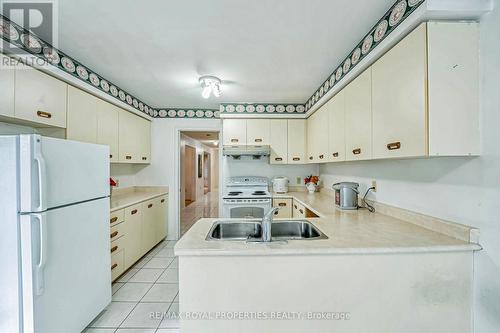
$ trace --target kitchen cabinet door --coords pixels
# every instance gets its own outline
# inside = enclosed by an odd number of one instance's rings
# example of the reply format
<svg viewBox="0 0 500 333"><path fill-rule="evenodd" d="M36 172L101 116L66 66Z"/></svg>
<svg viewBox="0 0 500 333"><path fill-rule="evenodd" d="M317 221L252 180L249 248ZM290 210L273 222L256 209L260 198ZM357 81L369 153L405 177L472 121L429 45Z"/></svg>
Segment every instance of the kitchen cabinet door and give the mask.
<svg viewBox="0 0 500 333"><path fill-rule="evenodd" d="M168 197L169 196L165 195L155 199L158 207L157 211L156 228L156 243L158 243L162 240L166 238L167 234L168 222Z"/></svg>
<svg viewBox="0 0 500 333"><path fill-rule="evenodd" d="M307 124L307 119L290 119L287 121L288 125L288 132L287 136L288 138L288 164L306 164Z"/></svg>
<svg viewBox="0 0 500 333"><path fill-rule="evenodd" d="M344 88L345 106L345 124L346 156L347 161L372 159L372 108L371 73L371 69L367 68L364 72L351 82L348 86ZM385 97L389 100L389 95Z"/></svg>
<svg viewBox="0 0 500 333"><path fill-rule="evenodd" d="M138 147L139 147L138 138L139 140L137 121L137 116L127 111L120 109L119 114L119 161L127 163L139 163L140 161Z"/></svg>
<svg viewBox="0 0 500 333"><path fill-rule="evenodd" d="M373 158L380 158L423 156L427 155L427 125L426 92L427 69L426 60L426 25L422 24L389 51L372 66L373 90Z"/></svg>
<svg viewBox="0 0 500 333"><path fill-rule="evenodd" d="M21 119L55 127L66 128L67 84L42 72L32 68L24 68L16 69L15 90L15 117Z"/></svg>
<svg viewBox="0 0 500 333"><path fill-rule="evenodd" d="M134 264L143 254L141 244L142 238L142 211L141 204L138 204L125 208L124 220L125 228L126 233L124 237L125 244L124 245L124 259L125 267L127 268Z"/></svg>
<svg viewBox="0 0 500 333"><path fill-rule="evenodd" d="M270 119L248 119L247 122L247 145L270 145Z"/></svg>
<svg viewBox="0 0 500 333"><path fill-rule="evenodd" d="M277 213L276 212L274 218L292 218L292 199L282 198L284 199L278 198L277 199L273 199L273 207L278 207L279 209Z"/></svg>
<svg viewBox="0 0 500 333"><path fill-rule="evenodd" d="M328 104L329 122L329 161L334 162L345 161L345 102L344 93L342 90L330 100Z"/></svg>
<svg viewBox="0 0 500 333"><path fill-rule="evenodd" d="M138 155L141 163L150 163L151 155L151 122L143 118L137 116L138 135L139 133L138 144Z"/></svg>
<svg viewBox="0 0 500 333"><path fill-rule="evenodd" d="M66 137L67 139L91 143L97 143L97 107L99 99L83 91L72 86L68 86L67 117L67 124Z"/></svg>
<svg viewBox="0 0 500 333"><path fill-rule="evenodd" d="M288 123L286 119L274 119L270 121L270 150L271 148L270 163L273 164L287 164L288 160Z"/></svg>
<svg viewBox="0 0 500 333"><path fill-rule="evenodd" d="M141 245L142 253L146 253L152 248L156 245L157 236L156 234L157 230L156 223L157 225L158 211L159 207L155 199L151 199L142 203L141 206L143 214L142 216L141 231Z"/></svg>
<svg viewBox="0 0 500 333"><path fill-rule="evenodd" d="M314 112L307 120L307 163L317 163L318 150L317 139L317 135L316 130L318 114Z"/></svg>
<svg viewBox="0 0 500 333"><path fill-rule="evenodd" d="M296 200L293 200L293 207L292 212L293 218L305 218L306 216L306 208Z"/></svg>
<svg viewBox="0 0 500 333"><path fill-rule="evenodd" d="M223 145L247 145L247 125L245 119L223 119Z"/></svg>
<svg viewBox="0 0 500 333"><path fill-rule="evenodd" d="M14 116L14 100L15 78L15 72L14 68L9 68L6 64L0 71L0 115L7 116L11 117ZM0 55L0 60L3 64L9 61L8 57Z"/></svg>
<svg viewBox="0 0 500 333"><path fill-rule="evenodd" d="M315 157L317 162L322 163L328 162L329 148L329 141L328 128L329 124L328 103L321 107L317 112L316 110L317 115L315 127L315 135L316 155Z"/></svg>
<svg viewBox="0 0 500 333"><path fill-rule="evenodd" d="M108 145L110 149L110 162L118 162L119 158L118 154L119 146L119 108L109 103L102 100L98 100L97 105L97 138L96 143L104 145Z"/></svg>

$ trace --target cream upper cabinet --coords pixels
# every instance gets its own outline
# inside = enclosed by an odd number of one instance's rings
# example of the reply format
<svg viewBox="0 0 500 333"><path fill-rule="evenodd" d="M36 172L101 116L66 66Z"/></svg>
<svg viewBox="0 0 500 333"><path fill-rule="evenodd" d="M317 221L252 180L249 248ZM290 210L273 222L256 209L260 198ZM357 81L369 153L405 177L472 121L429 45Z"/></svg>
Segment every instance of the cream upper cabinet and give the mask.
<svg viewBox="0 0 500 333"><path fill-rule="evenodd" d="M140 162L138 147L138 137L137 133L138 129L136 118L137 116L131 113L124 110L120 110L119 115L119 161L121 162L136 163Z"/></svg>
<svg viewBox="0 0 500 333"><path fill-rule="evenodd" d="M348 85L343 90L345 101L345 139L346 159L347 161L372 159L372 105L371 88L372 84L371 79L371 69L368 68Z"/></svg>
<svg viewBox="0 0 500 333"><path fill-rule="evenodd" d="M16 70L15 89L15 117L21 119L62 128L66 128L67 84L40 71L30 68L25 67Z"/></svg>
<svg viewBox="0 0 500 333"><path fill-rule="evenodd" d="M329 124L328 103L321 107L317 112L316 110L317 116L314 132L315 130L315 145L317 145L316 152L316 161L320 163L324 163L328 161L329 149Z"/></svg>
<svg viewBox="0 0 500 333"><path fill-rule="evenodd" d="M271 119L270 122L270 150L271 148L270 163L273 164L288 164L288 121L285 119Z"/></svg>
<svg viewBox="0 0 500 333"><path fill-rule="evenodd" d="M389 51L372 66L373 86L373 157L377 158L427 156L427 121L426 88L427 71L426 56L426 25L422 24Z"/></svg>
<svg viewBox="0 0 500 333"><path fill-rule="evenodd" d="M306 133L307 123L306 119L290 119L287 121L288 127L287 133L288 153L288 164L302 164L306 163L306 145L307 137Z"/></svg>
<svg viewBox="0 0 500 333"><path fill-rule="evenodd" d="M119 146L119 115L120 109L117 107L109 103L102 100L98 100L97 107L97 138L96 143L109 146L110 150L110 162L118 162L119 158L118 154Z"/></svg>
<svg viewBox="0 0 500 333"><path fill-rule="evenodd" d="M246 123L247 131L247 145L269 145L270 131L270 119L248 119Z"/></svg>
<svg viewBox="0 0 500 333"><path fill-rule="evenodd" d="M345 101L344 92L341 91L331 99L328 104L329 124L329 155L328 160L332 162L345 161L346 156L345 155Z"/></svg>
<svg viewBox="0 0 500 333"><path fill-rule="evenodd" d="M15 78L15 72L14 68L9 68L6 66L0 69L0 115L9 116L11 117L14 116L14 100ZM8 58L0 54L0 61L3 63L8 60Z"/></svg>
<svg viewBox="0 0 500 333"><path fill-rule="evenodd" d="M138 135L139 135L138 140L138 155L141 163L149 163L151 158L151 122L141 117L137 117Z"/></svg>
<svg viewBox="0 0 500 333"><path fill-rule="evenodd" d="M317 163L318 150L317 139L317 133L316 133L318 113L314 112L307 120L307 163Z"/></svg>
<svg viewBox="0 0 500 333"><path fill-rule="evenodd" d="M67 139L91 143L97 143L97 106L99 99L94 96L72 86L68 86L67 107L67 128L66 135Z"/></svg>
<svg viewBox="0 0 500 333"><path fill-rule="evenodd" d="M246 145L247 133L247 124L245 119L223 119L223 141L224 145Z"/></svg>

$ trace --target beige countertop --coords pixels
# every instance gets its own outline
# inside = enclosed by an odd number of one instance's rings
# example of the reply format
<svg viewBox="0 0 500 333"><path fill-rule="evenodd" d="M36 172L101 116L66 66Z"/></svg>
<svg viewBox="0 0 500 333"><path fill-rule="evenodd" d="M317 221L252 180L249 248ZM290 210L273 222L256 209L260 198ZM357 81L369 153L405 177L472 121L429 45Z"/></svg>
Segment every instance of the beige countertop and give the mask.
<svg viewBox="0 0 500 333"><path fill-rule="evenodd" d="M120 189L114 189L110 201L110 211L112 212L135 204L141 202L163 195L168 194L168 187L162 186L136 186Z"/></svg>
<svg viewBox="0 0 500 333"><path fill-rule="evenodd" d="M213 240L209 241L205 239L215 219L200 219L177 243L175 247L175 255L199 256L204 255L298 255L331 254L352 254L401 253L428 252L471 251L482 249L478 244L448 236L444 234L401 219L378 213L371 213L363 209L355 211L341 211L335 208L332 196L326 194L302 192L291 192L286 194L273 194L273 198L292 198L299 201L321 218L306 219L319 228L329 238L322 240L291 240L286 242L256 243L241 241L221 241ZM276 219L274 223L279 223L281 219Z"/></svg>

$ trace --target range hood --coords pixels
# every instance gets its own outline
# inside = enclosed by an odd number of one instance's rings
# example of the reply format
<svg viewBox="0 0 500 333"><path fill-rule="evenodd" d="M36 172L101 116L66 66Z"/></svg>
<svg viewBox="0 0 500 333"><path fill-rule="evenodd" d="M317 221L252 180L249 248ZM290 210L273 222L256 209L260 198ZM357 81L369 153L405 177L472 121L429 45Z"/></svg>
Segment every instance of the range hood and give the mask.
<svg viewBox="0 0 500 333"><path fill-rule="evenodd" d="M258 159L263 156L270 156L270 145L241 145L237 146L225 145L223 147L223 156L230 156L236 159L240 158L242 156L251 156L255 159Z"/></svg>

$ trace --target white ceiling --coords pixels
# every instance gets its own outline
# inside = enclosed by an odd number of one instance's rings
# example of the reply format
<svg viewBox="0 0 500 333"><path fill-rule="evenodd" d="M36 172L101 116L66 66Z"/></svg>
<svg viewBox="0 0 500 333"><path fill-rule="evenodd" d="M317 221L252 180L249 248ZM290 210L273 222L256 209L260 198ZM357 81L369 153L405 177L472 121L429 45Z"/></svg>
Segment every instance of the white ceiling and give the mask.
<svg viewBox="0 0 500 333"><path fill-rule="evenodd" d="M349 0L153 0L143 1L131 0L59 0L59 48L74 57L130 93L154 107L218 108L220 102L303 103L328 76L336 66L395 1L388 0L353 1ZM222 98L203 100L197 77L206 74L216 75L225 81Z"/></svg>

